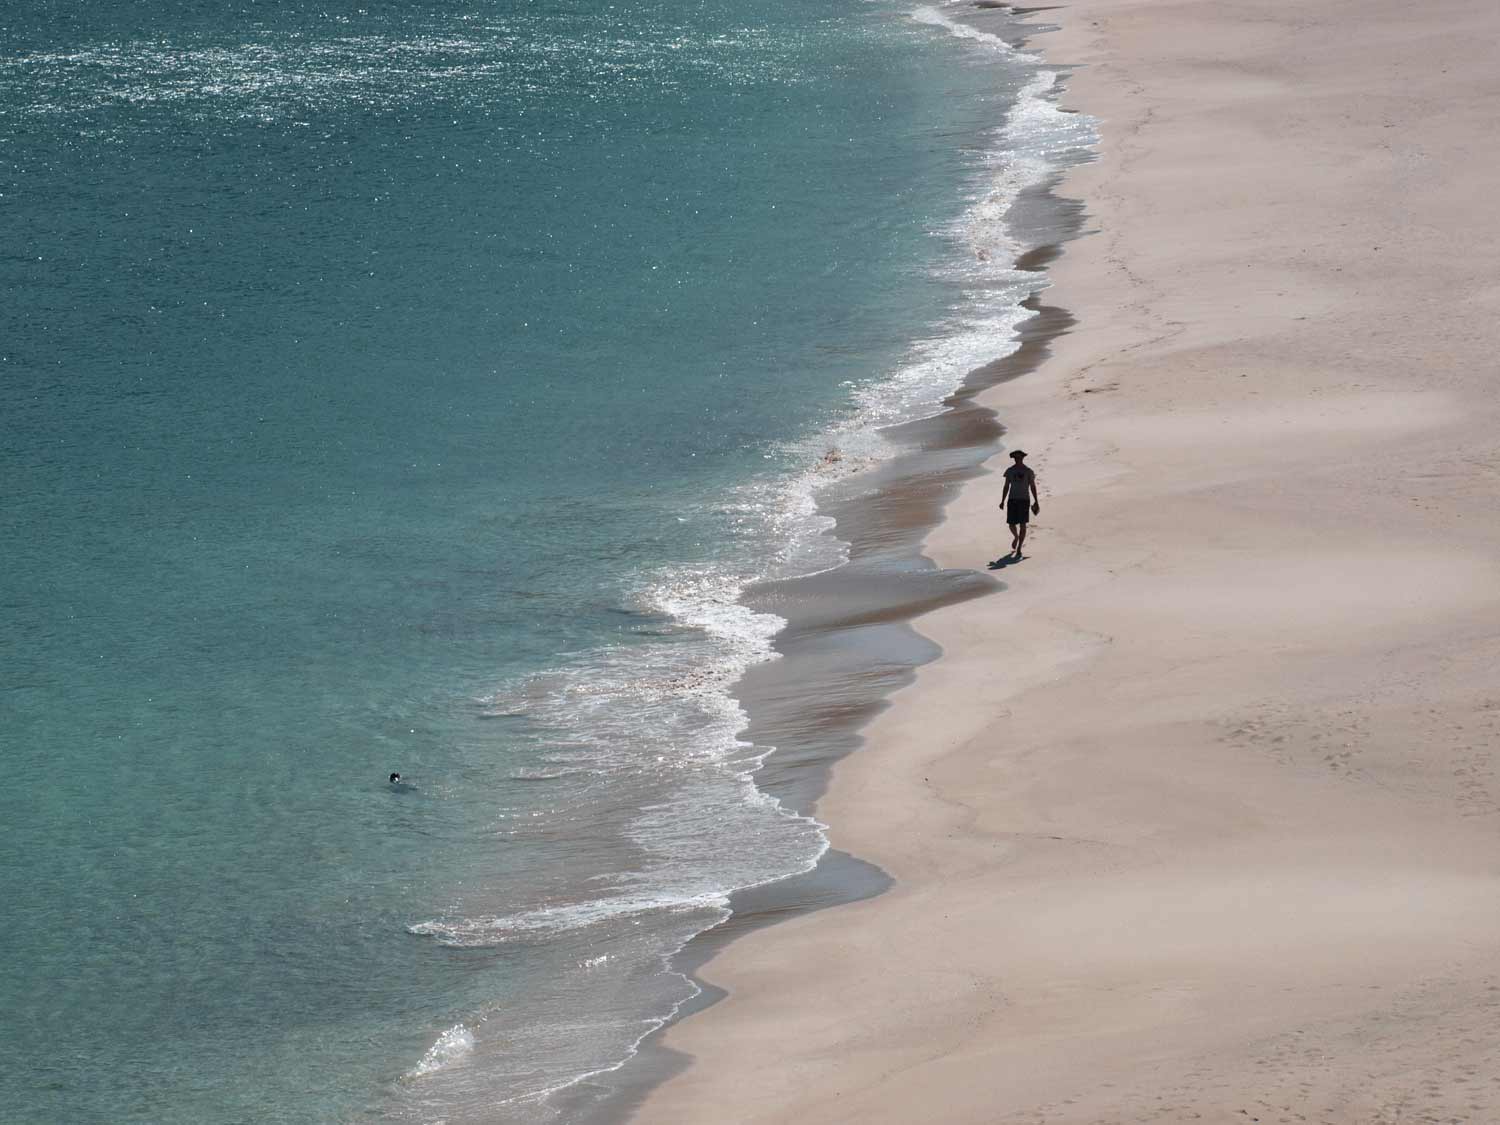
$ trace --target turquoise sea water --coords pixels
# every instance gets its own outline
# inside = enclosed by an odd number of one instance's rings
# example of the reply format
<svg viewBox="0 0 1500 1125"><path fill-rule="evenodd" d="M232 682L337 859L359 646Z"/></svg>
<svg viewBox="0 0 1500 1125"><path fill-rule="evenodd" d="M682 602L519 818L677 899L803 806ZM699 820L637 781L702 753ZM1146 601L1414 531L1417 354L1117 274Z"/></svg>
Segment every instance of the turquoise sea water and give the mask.
<svg viewBox="0 0 1500 1125"><path fill-rule="evenodd" d="M615 1065L693 989L663 958L722 914L729 890L806 869L824 848L820 828L757 793L728 687L777 627L736 604L744 581L838 561L812 505L818 455L837 444L852 465L880 455L879 423L930 407L973 363L1003 352L1024 280L1010 274L1004 208L1076 134L1045 102L1051 74L935 9L853 0L263 2L234 5L21 0L0 10L0 661L7 796L0 824L0 1120L93 1122L549 1120L547 1091Z"/></svg>

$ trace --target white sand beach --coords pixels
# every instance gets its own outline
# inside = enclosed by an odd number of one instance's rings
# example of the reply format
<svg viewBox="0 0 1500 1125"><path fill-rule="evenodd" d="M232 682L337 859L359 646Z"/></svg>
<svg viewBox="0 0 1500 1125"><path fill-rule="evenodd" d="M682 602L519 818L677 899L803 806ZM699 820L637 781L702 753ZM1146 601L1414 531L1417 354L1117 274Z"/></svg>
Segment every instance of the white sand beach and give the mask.
<svg viewBox="0 0 1500 1125"><path fill-rule="evenodd" d="M1039 474L1043 506L1023 561L1000 572L1007 589L918 620L945 650L868 730L867 745L840 763L819 809L837 847L881 865L897 882L888 894L755 932L734 943L702 973L729 997L669 1030L665 1044L694 1058L638 1109L641 1123L1500 1122L1500 485L1500 160L1492 144L1500 111L1500 7L1485 1L1080 0L1042 15L1062 28L1033 42L1054 64L1076 64L1064 103L1101 119L1100 160L1069 175L1060 192L1085 202L1089 234L1067 245L1045 299L1079 318L1040 370L985 395ZM928 543L943 567L981 567L1008 546L995 474L968 484Z"/></svg>

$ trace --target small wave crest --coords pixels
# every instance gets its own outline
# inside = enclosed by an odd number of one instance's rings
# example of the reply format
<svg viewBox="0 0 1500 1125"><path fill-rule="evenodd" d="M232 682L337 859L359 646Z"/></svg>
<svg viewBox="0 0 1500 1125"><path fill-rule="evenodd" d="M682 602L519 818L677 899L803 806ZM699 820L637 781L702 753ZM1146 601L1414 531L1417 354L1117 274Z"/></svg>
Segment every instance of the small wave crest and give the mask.
<svg viewBox="0 0 1500 1125"><path fill-rule="evenodd" d="M474 1033L460 1023L442 1032L417 1065L407 1074L407 1078L420 1078L449 1068L464 1061L474 1052L475 1040Z"/></svg>
<svg viewBox="0 0 1500 1125"><path fill-rule="evenodd" d="M713 914L727 914L728 898L725 894L707 893L684 898L630 898L608 899L539 908L508 915L485 918L462 918L449 921L427 921L408 926L408 933L431 937L443 945L458 948L484 948L522 937L584 929L622 920L633 921L646 914L703 911Z"/></svg>
<svg viewBox="0 0 1500 1125"><path fill-rule="evenodd" d="M955 37L969 40L987 48L1009 55L1029 58L1033 57L1019 50L998 36L957 20L937 7L924 5L911 12L911 18L916 22L945 29Z"/></svg>
<svg viewBox="0 0 1500 1125"><path fill-rule="evenodd" d="M522 782L535 782L558 781L573 778L599 775L600 771L583 768L566 768L542 769L520 769L513 771L508 775L510 780Z"/></svg>

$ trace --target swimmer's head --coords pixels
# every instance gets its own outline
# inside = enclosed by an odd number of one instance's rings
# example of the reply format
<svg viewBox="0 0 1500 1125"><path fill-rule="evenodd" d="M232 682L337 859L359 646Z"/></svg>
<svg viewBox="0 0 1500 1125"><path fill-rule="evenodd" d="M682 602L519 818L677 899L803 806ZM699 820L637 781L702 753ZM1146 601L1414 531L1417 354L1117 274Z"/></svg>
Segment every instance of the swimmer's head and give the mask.
<svg viewBox="0 0 1500 1125"><path fill-rule="evenodd" d="M392 784L396 784L400 782L402 776L397 772L392 772L389 776L389 782Z"/></svg>

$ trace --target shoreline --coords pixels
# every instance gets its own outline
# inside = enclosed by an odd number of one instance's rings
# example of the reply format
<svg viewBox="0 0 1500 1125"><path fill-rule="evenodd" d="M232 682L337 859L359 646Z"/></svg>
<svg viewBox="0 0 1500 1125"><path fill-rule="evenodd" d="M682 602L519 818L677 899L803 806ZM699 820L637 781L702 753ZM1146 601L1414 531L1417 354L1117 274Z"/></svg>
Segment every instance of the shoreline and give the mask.
<svg viewBox="0 0 1500 1125"><path fill-rule="evenodd" d="M786 622L771 642L777 658L746 668L730 693L747 717L738 737L750 746L772 748L755 775L755 786L793 816L813 818L835 765L863 744L864 730L941 650L911 626L915 618L944 606L961 604L1005 588L996 576L967 566L945 569L932 563L923 543L962 484L987 472L984 465L1006 432L995 411L978 401L985 391L1033 371L1075 322L1067 311L1045 301L1048 268L1081 232L1082 206L1056 192L1066 168L1093 159L1094 147L1081 139L1090 130L1025 116L1019 133L1011 124L1037 101L1054 108L1066 74L1030 48L1031 37L1052 30L1027 11L974 11L975 23L944 17L935 24L961 41L974 38L1009 64L1013 51L1039 71L1020 87L999 134L1027 186L1015 186L1003 176L985 184L973 207L1007 192L1003 224L1012 264L972 284L1006 297L984 310L1013 311L1003 354L964 371L956 386L915 416L877 427L887 452L871 465L855 454L852 473L839 472L836 446L820 468L832 471L815 492L818 514L832 521L826 534L845 546L845 561L827 570L752 583L740 595L741 606ZM673 1027L717 1004L726 994L699 971L738 940L777 923L881 895L892 883L881 868L831 845L810 871L730 894L728 918L691 938L667 963L696 989L618 1065L548 1096L552 1109L580 1125L603 1125L632 1118L658 1087L683 1071L689 1061L665 1041ZM955 54L955 65L991 65L986 61ZM1038 78L1047 78L1045 94L1033 93Z"/></svg>
<svg viewBox="0 0 1500 1125"><path fill-rule="evenodd" d="M1044 486L1043 517L1025 567L1007 569L1004 594L925 614L918 628L943 650L866 730L866 747L838 763L819 809L835 846L891 872L889 893L752 934L720 953L701 973L727 997L663 1034L663 1045L695 1060L640 1103L637 1121L905 1121L936 1110L944 1121L1392 1120L1418 1112L1485 1121L1500 1099L1484 1063L1484 1041L1500 1028L1500 954L1493 950L1500 794L1493 757L1500 539L1484 520L1499 460L1487 396L1496 296L1491 216L1441 183L1500 99L1478 49L1500 18L1476 5L1444 1L1420 18L1394 4L1325 3L1317 9L1086 1L1059 11L1046 54L1069 69L1064 99L1103 120L1099 160L1064 177L1102 234L1074 245L1052 273L1055 293L1082 321L1036 372L980 396L1031 449ZM997 537L991 482L969 480L925 543L940 567L976 567ZM1375 489L1397 443L1429 466L1418 489ZM1461 113L1439 120L1454 82L1478 91ZM1418 315L1436 364L1397 327Z"/></svg>
<svg viewBox="0 0 1500 1125"><path fill-rule="evenodd" d="M728 528L736 538L754 525L769 548L705 595L693 588L637 599L645 635L691 630L729 639L728 666L707 677L697 666L665 680L667 695L713 699L711 730L737 783L729 816L689 802L659 822L684 826L708 847L674 852L680 884L703 889L691 898L675 887L639 922L621 913L588 934L598 948L636 941L630 926L659 924L667 939L613 976L630 985L649 967L659 1003L601 1026L622 1029L620 1050L541 1089L467 1110L480 1121L500 1112L585 1123L621 1120L646 1092L681 1068L676 1054L660 1044L662 1030L714 1003L720 993L695 970L737 937L779 920L882 893L890 881L880 869L828 846L823 825L811 814L833 763L860 743L860 730L938 649L909 626L913 616L995 590L994 577L965 568L944 571L923 555L920 543L959 484L976 474L1003 432L992 411L972 401L984 388L1029 369L1072 319L1037 299L1059 243L1077 230L1077 207L1052 195L1057 170L1090 155L1088 122L1055 112L1056 75L1021 44L1039 28L1003 11L968 24L927 8L883 12L930 80L932 60L973 69L958 103L940 94L949 87L925 81L919 102L940 101L941 202L921 225L924 254L900 259L908 270L918 261L940 303L898 334L905 342L895 359L864 357L862 378L842 380L839 409L785 448L792 464L734 490L718 518L750 505ZM453 1078L505 1066L507 1038L491 1032L459 1059ZM499 694L485 700L486 717L538 716L536 704ZM764 821L757 833L737 834L741 805ZM588 955L577 966L590 974L608 958ZM441 922L423 923L421 932L440 935ZM606 997L615 980L591 982ZM444 1031L428 1054L445 1050ZM646 802L647 821L663 805ZM464 1018L460 1031L487 1022ZM877 348L897 337L875 334ZM649 716L637 729L657 730Z"/></svg>
<svg viewBox="0 0 1500 1125"><path fill-rule="evenodd" d="M818 510L834 520L833 536L849 545L849 560L832 570L760 583L745 592L743 603L788 621L773 642L780 659L751 666L732 692L749 718L742 736L748 743L776 747L755 778L759 787L797 815L813 815L840 760L860 750L867 726L940 650L912 627L915 619L942 606L958 605L1002 591L1003 584L981 570L937 568L923 552L923 543L958 490L978 475L1006 432L995 411L977 401L990 388L1032 373L1075 322L1067 311L1043 301L1044 283L1019 305L1031 314L1015 328L1013 351L970 372L933 414L882 429L902 450L878 466L826 485ZM673 1027L720 1002L726 994L701 972L737 940L797 917L872 898L888 891L892 880L880 867L831 846L812 871L732 894L728 920L693 937L671 962L702 990L648 1037L620 1070L601 1077L612 1091L601 1098L586 1088L556 1101L563 1114L583 1125L601 1125L630 1118L658 1087L691 1064L665 1041ZM1057 175L1020 193L1031 247L1019 255L1014 269L1042 276L1080 229L1077 203L1056 195ZM829 688L837 689L836 703L825 701Z"/></svg>

